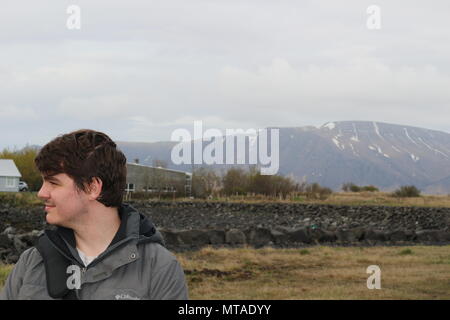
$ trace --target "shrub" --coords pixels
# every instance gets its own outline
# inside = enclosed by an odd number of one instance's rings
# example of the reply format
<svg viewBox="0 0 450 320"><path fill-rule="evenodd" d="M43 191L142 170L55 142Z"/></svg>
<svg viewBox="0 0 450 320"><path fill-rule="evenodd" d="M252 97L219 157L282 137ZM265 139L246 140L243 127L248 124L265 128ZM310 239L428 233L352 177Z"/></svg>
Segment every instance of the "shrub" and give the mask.
<svg viewBox="0 0 450 320"><path fill-rule="evenodd" d="M402 186L398 189L393 192L393 196L398 197L419 197L420 195L420 190L415 187L416 186L411 185L409 186Z"/></svg>
<svg viewBox="0 0 450 320"><path fill-rule="evenodd" d="M354 184L350 182L345 183L343 184L341 189L345 192L349 192L351 191L351 187L355 185Z"/></svg>
<svg viewBox="0 0 450 320"><path fill-rule="evenodd" d="M360 187L356 185L351 185L350 187L350 191L353 192L359 192L361 191L361 187Z"/></svg>
<svg viewBox="0 0 450 320"><path fill-rule="evenodd" d="M342 190L345 192L359 192L363 191L376 192L380 190L376 187L372 185L364 186L359 186L353 183L349 182L348 183L344 183L342 186Z"/></svg>
<svg viewBox="0 0 450 320"><path fill-rule="evenodd" d="M401 251L398 253L401 255L408 255L413 254L413 251L410 249L405 249Z"/></svg>
<svg viewBox="0 0 450 320"><path fill-rule="evenodd" d="M25 207L29 206L42 205L43 202L37 197L37 193L35 192L0 192L0 203L4 204L8 204L13 207Z"/></svg>
<svg viewBox="0 0 450 320"><path fill-rule="evenodd" d="M377 192L380 190L376 187L372 185L368 185L370 186L366 186L362 187L362 191Z"/></svg>
<svg viewBox="0 0 450 320"><path fill-rule="evenodd" d="M222 191L226 196L237 195L247 195L251 194L256 195L262 195L268 197L280 197L285 198L301 190L302 185L297 183L291 178L278 175L262 175L259 169L255 168L250 168L250 170L246 171L240 168L232 168L227 171L222 180L223 187Z"/></svg>
<svg viewBox="0 0 450 320"><path fill-rule="evenodd" d="M219 190L221 186L221 179L216 172L212 169L204 167L195 170L192 177L192 187L193 195L197 198L203 198L205 199L211 197L216 194Z"/></svg>
<svg viewBox="0 0 450 320"><path fill-rule="evenodd" d="M324 200L328 198L332 193L332 190L329 188L320 186L318 183L312 183L314 184L307 185L305 189L305 194L308 200L309 199L315 199Z"/></svg>
<svg viewBox="0 0 450 320"><path fill-rule="evenodd" d="M222 180L223 188L223 192L227 195L245 194L247 192L249 183L249 174L240 168L230 168L224 176Z"/></svg>

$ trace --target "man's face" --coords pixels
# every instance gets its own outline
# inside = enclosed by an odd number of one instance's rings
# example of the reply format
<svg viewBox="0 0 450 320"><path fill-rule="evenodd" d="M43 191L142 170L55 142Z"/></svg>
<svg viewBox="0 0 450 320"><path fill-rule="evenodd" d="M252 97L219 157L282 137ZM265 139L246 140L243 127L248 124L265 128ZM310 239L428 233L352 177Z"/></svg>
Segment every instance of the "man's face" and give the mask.
<svg viewBox="0 0 450 320"><path fill-rule="evenodd" d="M88 203L87 194L83 192L77 191L74 181L66 173L62 173L53 176L43 177L43 184L37 196L45 202L45 209L47 213L46 219L49 224L62 226L72 228L87 211Z"/></svg>

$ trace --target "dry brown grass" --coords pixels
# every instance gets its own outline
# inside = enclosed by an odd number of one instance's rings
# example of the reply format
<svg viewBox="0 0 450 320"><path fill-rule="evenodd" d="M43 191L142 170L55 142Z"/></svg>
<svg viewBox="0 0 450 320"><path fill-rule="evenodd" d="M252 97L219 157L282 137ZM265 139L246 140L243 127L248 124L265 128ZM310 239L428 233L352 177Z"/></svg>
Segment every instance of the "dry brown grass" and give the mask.
<svg viewBox="0 0 450 320"><path fill-rule="evenodd" d="M339 192L335 193L332 193L326 200L308 199L304 196L296 196L285 200L263 196L244 196L222 197L216 198L208 201L231 202L260 203L271 203L275 202L286 203L323 204L338 205L348 205L357 206L366 205L389 206L414 207L450 207L450 195L423 195L419 197L409 198L401 198L393 197L390 193L382 192ZM202 199L196 199L193 201L201 202L206 201ZM186 201L191 199L177 199L177 201Z"/></svg>
<svg viewBox="0 0 450 320"><path fill-rule="evenodd" d="M280 249L268 248L258 249L248 248L226 249L215 249L208 247L195 251L175 254L185 270L191 299L321 299L450 299L450 246L373 247L333 247L317 246L303 249ZM366 272L368 265L378 265L381 269L381 289L368 289L366 283L369 276ZM13 266L0 266L0 289Z"/></svg>
<svg viewBox="0 0 450 320"><path fill-rule="evenodd" d="M380 192L359 192L355 193L351 192L344 192L340 193L334 193L327 199L319 203L329 204L346 205L376 205L418 207L450 207L450 196L446 195L423 195L419 197L409 198L397 198L392 196L388 193Z"/></svg>
<svg viewBox="0 0 450 320"><path fill-rule="evenodd" d="M368 248L352 247L326 247L321 246L304 249L275 249L271 248L257 249L246 248L234 249L215 249L207 247L199 251L176 254L185 269L190 292L190 299L450 299L450 246L412 246L409 250L402 247L372 247ZM369 290L366 283L369 276L366 272L368 265L378 265L381 269L381 290Z"/></svg>

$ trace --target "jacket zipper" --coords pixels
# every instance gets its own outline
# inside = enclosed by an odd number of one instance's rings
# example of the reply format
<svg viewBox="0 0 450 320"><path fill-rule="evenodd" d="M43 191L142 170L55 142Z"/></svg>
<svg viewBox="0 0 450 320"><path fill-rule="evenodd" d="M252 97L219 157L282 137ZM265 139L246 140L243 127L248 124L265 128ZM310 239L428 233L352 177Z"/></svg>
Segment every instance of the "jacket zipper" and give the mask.
<svg viewBox="0 0 450 320"><path fill-rule="evenodd" d="M75 293L78 300L82 300L80 298L81 282L82 282L81 280L84 279L87 267L83 267L82 266L81 271L80 288L79 289L75 289Z"/></svg>
<svg viewBox="0 0 450 320"><path fill-rule="evenodd" d="M134 237L129 237L131 238L122 239L124 240L120 241L108 249L108 250L105 254L100 257L103 258L109 254L113 250L119 246L134 239ZM79 267L81 267L81 277L80 281L85 278L85 274L88 268L93 266L98 263L97 258L87 266ZM76 289L75 291L77 299L81 301L80 296L81 286L80 289ZM62 252L58 249L66 258L68 257ZM73 261L72 259L69 260ZM79 265L78 262L77 265Z"/></svg>
<svg viewBox="0 0 450 320"><path fill-rule="evenodd" d="M106 251L99 256L92 262L86 267L86 269L94 266L99 262L102 260L98 260L99 258L103 259L104 258L108 255L115 249L120 246L134 239L139 239L136 237L128 237L118 242L112 246L107 249L107 251Z"/></svg>
<svg viewBox="0 0 450 320"><path fill-rule="evenodd" d="M79 295L79 291L81 290L81 280L84 279L85 275L85 273L87 269L84 265L82 266L72 257L67 256L52 240L49 236L48 238L53 247L63 256L68 260L71 261L72 265L75 265L79 267L81 272L80 287L80 289L76 289L75 288L75 293L78 300L81 300Z"/></svg>

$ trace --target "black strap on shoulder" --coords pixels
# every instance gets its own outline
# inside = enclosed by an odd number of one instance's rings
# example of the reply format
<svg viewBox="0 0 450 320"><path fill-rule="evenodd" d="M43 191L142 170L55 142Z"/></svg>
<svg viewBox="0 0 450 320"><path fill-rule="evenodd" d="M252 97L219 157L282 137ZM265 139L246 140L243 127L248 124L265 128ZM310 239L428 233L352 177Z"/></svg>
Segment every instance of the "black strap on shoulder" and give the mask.
<svg viewBox="0 0 450 320"><path fill-rule="evenodd" d="M73 263L60 253L52 244L46 234L44 234L38 239L36 247L43 259L45 268L47 287L48 294L53 298L58 299L77 299L76 295L74 290L70 290L67 286L67 278L68 280L67 268Z"/></svg>

